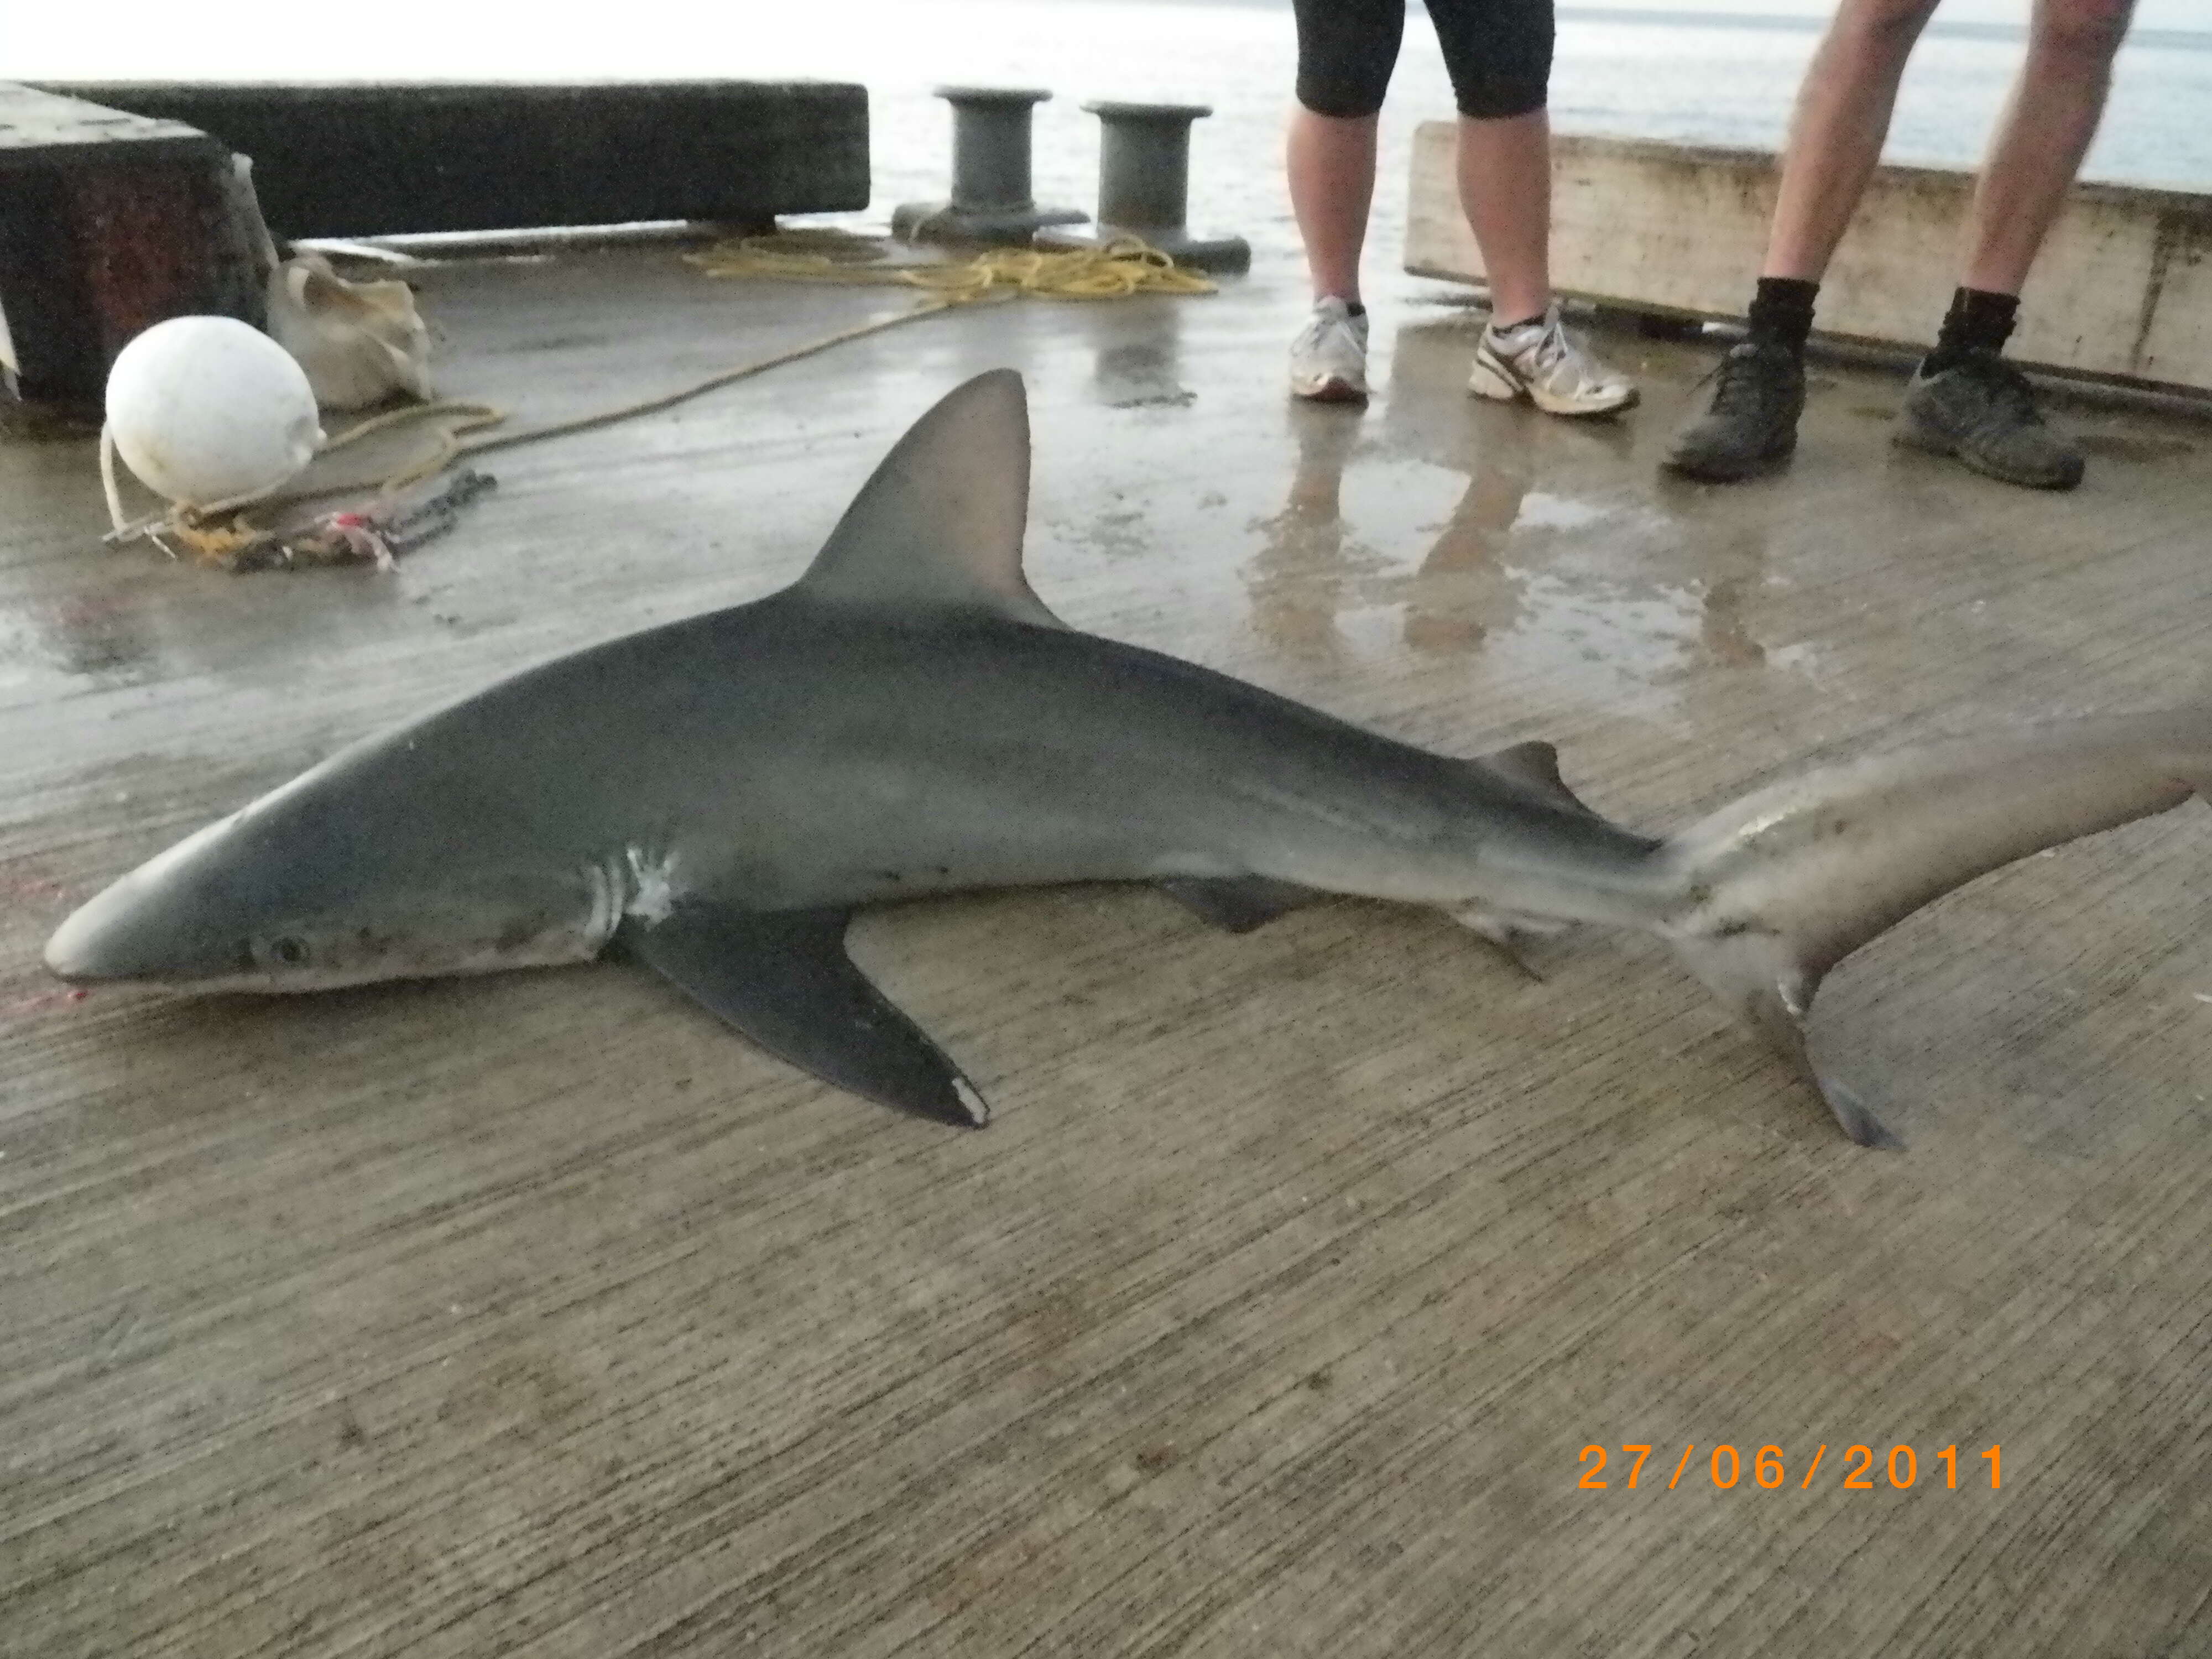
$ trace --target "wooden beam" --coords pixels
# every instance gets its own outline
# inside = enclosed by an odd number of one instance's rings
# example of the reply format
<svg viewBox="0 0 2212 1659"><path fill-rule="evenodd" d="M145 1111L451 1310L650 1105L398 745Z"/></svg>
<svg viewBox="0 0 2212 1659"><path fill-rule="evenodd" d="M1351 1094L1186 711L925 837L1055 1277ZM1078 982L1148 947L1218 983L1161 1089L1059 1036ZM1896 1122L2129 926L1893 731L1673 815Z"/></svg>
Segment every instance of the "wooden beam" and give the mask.
<svg viewBox="0 0 2212 1659"><path fill-rule="evenodd" d="M865 209L870 195L866 91L857 84L694 82L560 85L407 84L302 85L85 83L52 88L122 109L190 123L253 159L256 189L269 223L286 236L349 236L678 220L764 223L778 214Z"/></svg>

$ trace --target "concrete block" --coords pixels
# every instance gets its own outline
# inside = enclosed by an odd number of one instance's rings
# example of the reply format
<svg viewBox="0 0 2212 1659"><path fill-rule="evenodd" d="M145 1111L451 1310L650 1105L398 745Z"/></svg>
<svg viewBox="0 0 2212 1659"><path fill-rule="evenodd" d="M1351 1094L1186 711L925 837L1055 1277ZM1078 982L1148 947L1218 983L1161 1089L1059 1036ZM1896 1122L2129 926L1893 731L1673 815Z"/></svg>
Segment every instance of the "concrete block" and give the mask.
<svg viewBox="0 0 2212 1659"><path fill-rule="evenodd" d="M1778 182L1778 161L1770 154L1564 135L1554 140L1553 274L1561 291L1626 310L1715 319L1741 318L1753 289ZM2029 277L2009 355L2028 365L2190 388L2212 389L2212 196L2101 184L2075 185ZM1954 170L1885 166L1877 172L1821 289L1819 330L1841 338L1917 349L1930 343L1956 283L1973 175ZM1455 124L1437 121L1416 132L1405 264L1414 274L1480 282L1481 259L1457 203L1453 167Z"/></svg>

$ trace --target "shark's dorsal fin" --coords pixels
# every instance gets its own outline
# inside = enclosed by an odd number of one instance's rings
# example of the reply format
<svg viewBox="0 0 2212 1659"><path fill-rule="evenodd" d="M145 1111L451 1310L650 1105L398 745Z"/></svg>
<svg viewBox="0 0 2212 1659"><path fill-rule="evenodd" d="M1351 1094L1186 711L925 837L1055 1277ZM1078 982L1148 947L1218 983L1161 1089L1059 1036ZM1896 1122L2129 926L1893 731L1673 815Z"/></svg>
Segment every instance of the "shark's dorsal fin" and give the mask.
<svg viewBox="0 0 2212 1659"><path fill-rule="evenodd" d="M1030 588L1021 565L1029 491L1030 445L1025 392L1018 374L1001 368L970 380L944 398L903 435L856 496L799 585L799 592L841 601L918 611L945 608L990 610L1042 626L1064 627Z"/></svg>

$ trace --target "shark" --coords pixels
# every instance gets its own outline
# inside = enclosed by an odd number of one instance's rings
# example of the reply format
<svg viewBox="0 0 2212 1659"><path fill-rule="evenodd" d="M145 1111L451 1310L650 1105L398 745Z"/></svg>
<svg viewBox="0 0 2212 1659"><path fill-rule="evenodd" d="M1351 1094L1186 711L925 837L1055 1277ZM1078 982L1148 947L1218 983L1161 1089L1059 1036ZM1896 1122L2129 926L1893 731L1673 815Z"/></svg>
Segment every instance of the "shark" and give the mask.
<svg viewBox="0 0 2212 1659"><path fill-rule="evenodd" d="M1751 790L1669 836L1650 835L1604 817L1566 786L1553 745L1530 741L1462 758L1411 745L1190 662L1066 626L1034 592L1024 571L1031 442L1023 380L999 369L952 390L896 442L799 580L766 597L573 652L344 750L125 874L63 921L44 951L47 969L70 982L144 981L195 992L284 992L632 957L769 1052L842 1089L954 1125L981 1126L989 1109L954 1060L850 960L847 927L860 908L958 891L1097 882L1151 884L1221 927L1242 933L1324 894L1435 908L1503 944L1577 925L1651 933L1818 1097L1853 1142L1895 1147L1897 1137L1808 1042L1807 1018L1821 979L1850 952L1924 904L2008 862L2212 793L2212 708L2072 720L1813 766Z"/></svg>

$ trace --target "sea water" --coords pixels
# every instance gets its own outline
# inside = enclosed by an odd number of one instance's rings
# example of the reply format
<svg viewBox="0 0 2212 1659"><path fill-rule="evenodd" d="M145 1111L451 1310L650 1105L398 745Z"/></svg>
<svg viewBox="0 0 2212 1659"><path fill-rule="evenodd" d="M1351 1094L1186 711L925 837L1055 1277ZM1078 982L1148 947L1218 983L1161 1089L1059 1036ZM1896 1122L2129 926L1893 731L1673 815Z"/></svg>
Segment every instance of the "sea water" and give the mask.
<svg viewBox="0 0 2212 1659"><path fill-rule="evenodd" d="M173 0L114 0L97 9L15 6L0 33L0 78L526 80L790 76L860 82L871 94L873 219L902 202L943 198L950 176L950 114L930 88L946 82L1041 87L1056 94L1035 116L1035 185L1039 201L1091 210L1096 200L1097 123L1079 105L1099 97L1203 102L1215 112L1193 132L1192 228L1245 234L1262 259L1296 249L1279 158L1297 56L1289 0L633 0L597 11L590 27L489 0L381 0L372 14L270 0L228 0L220 31ZM1768 149L1779 147L1797 87L1830 9L1822 0L1561 0L1551 106L1558 131ZM2142 0L2084 177L2212 191L2212 0ZM1887 152L1895 160L1970 167L1979 155L2023 52L2028 0L1947 0L1914 54L1899 100ZM1450 93L1433 33L1416 5L1386 110L1372 246L1378 260L1392 258L1402 237L1408 152L1414 124L1452 113Z"/></svg>

